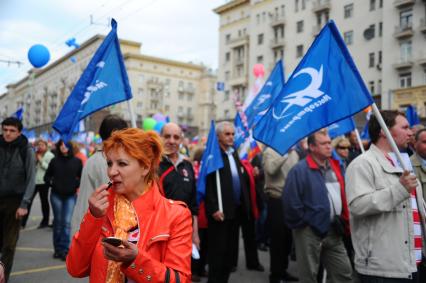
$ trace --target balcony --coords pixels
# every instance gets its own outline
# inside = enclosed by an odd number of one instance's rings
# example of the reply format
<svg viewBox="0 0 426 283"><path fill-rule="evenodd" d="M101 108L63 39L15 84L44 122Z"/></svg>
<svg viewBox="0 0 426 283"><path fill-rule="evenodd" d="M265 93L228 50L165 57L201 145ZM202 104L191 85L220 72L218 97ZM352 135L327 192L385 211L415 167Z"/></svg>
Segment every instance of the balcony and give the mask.
<svg viewBox="0 0 426 283"><path fill-rule="evenodd" d="M188 121L192 121L194 118L193 114L191 113L187 113L186 118Z"/></svg>
<svg viewBox="0 0 426 283"><path fill-rule="evenodd" d="M195 90L193 86L188 86L185 88L185 92L191 95L193 95L195 92Z"/></svg>
<svg viewBox="0 0 426 283"><path fill-rule="evenodd" d="M285 25L286 19L285 21L285 16L283 15L277 14L279 15L275 14L277 15L272 15L270 25L273 27L281 25Z"/></svg>
<svg viewBox="0 0 426 283"><path fill-rule="evenodd" d="M426 19L424 18L420 20L420 26L419 28L421 32L425 35L426 35Z"/></svg>
<svg viewBox="0 0 426 283"><path fill-rule="evenodd" d="M424 68L426 68L426 51L422 51L424 50L420 51L418 56L416 60L416 64L417 63L423 67Z"/></svg>
<svg viewBox="0 0 426 283"><path fill-rule="evenodd" d="M407 6L411 6L415 4L416 1L414 0L395 0L394 3L394 7L399 9L403 8Z"/></svg>
<svg viewBox="0 0 426 283"><path fill-rule="evenodd" d="M410 68L412 67L414 63L411 56L407 56L406 58L400 58L397 62L393 64L393 67L397 70L405 69Z"/></svg>
<svg viewBox="0 0 426 283"><path fill-rule="evenodd" d="M394 37L398 39L404 39L408 37L412 37L414 33L412 25L412 23L406 23L395 27Z"/></svg>
<svg viewBox="0 0 426 283"><path fill-rule="evenodd" d="M329 11L331 8L331 1L329 0L315 0L317 1L313 1L313 6L312 11L315 13L320 13L324 11Z"/></svg>
<svg viewBox="0 0 426 283"><path fill-rule="evenodd" d="M229 85L232 86L242 85L246 85L248 84L248 80L247 75L246 73L237 73L233 75L229 81Z"/></svg>
<svg viewBox="0 0 426 283"><path fill-rule="evenodd" d="M270 45L272 49L279 47L283 47L285 45L285 41L283 37L277 37L272 39Z"/></svg>
<svg viewBox="0 0 426 283"><path fill-rule="evenodd" d="M235 38L231 38L228 42L228 45L232 48L239 46L246 45L249 43L249 36L247 35L243 35Z"/></svg>

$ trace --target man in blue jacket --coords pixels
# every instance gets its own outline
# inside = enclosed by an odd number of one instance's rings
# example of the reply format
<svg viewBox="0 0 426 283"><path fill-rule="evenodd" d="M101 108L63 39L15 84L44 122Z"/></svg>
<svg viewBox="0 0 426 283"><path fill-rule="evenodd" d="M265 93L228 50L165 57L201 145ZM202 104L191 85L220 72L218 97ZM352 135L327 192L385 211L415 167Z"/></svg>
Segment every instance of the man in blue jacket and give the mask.
<svg viewBox="0 0 426 283"><path fill-rule="evenodd" d="M0 213L1 225L0 229L3 241L1 247L1 262L3 262L5 267L5 278L7 283L12 267L13 260L20 229L20 221L28 212L28 207L35 189L35 155L26 137L21 134L23 126L20 120L10 117L4 120L1 125L2 129L2 135L0 135Z"/></svg>
<svg viewBox="0 0 426 283"><path fill-rule="evenodd" d="M352 282L352 268L342 240L343 233L348 233L348 210L344 188L344 182L338 161L331 159L332 147L327 131L323 129L308 137L308 144L309 152L306 158L297 163L289 172L282 195L285 221L289 228L293 229L293 237L296 250L298 271L300 281L306 283L316 283L320 259L332 282Z"/></svg>

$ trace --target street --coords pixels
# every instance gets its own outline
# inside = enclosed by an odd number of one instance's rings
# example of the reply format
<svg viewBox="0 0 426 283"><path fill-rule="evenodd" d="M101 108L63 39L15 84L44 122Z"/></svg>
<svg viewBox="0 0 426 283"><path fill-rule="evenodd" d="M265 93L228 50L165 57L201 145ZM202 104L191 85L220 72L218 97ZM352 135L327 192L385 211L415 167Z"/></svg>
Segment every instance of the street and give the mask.
<svg viewBox="0 0 426 283"><path fill-rule="evenodd" d="M76 279L69 276L65 267L65 262L53 258L52 233L52 228L36 229L41 219L41 213L39 197L36 196L26 228L21 231L17 247L12 273L9 282L12 283L37 282L49 283L76 282L89 282L88 278L80 279ZM259 283L268 282L269 266L269 253L259 251L260 262L265 266L265 272L248 271L245 267L244 251L241 238L240 242L239 263L237 271L231 274L230 283L237 282L248 282ZM295 275L295 264L291 261L290 272ZM207 282L206 278L202 278L202 282Z"/></svg>

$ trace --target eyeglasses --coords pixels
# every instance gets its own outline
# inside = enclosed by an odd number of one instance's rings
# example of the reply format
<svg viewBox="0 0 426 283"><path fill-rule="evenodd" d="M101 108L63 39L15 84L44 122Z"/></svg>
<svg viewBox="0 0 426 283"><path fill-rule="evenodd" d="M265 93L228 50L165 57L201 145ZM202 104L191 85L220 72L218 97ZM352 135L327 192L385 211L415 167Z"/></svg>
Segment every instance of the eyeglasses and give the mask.
<svg viewBox="0 0 426 283"><path fill-rule="evenodd" d="M337 149L344 150L348 150L351 148L349 147L341 146L337 146Z"/></svg>

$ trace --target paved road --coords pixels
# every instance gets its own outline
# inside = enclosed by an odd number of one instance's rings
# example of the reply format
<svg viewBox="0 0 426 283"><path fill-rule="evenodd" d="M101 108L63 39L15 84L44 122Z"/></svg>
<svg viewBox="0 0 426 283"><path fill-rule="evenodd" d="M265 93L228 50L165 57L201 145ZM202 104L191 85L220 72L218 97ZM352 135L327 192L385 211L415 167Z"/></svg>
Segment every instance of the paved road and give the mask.
<svg viewBox="0 0 426 283"><path fill-rule="evenodd" d="M88 282L88 278L80 279L75 279L69 276L66 270L64 261L53 259L52 232L52 228L36 229L41 219L41 213L38 195L35 199L29 220L27 224L27 228L21 231L12 272L9 282L14 283L40 282L47 283L84 282ZM230 283L251 282L255 283L268 282L268 272L261 272L249 271L245 269L245 265L244 252L240 242L239 265L237 271L231 275ZM260 259L266 270L269 270L269 252L259 252ZM295 275L294 263L292 263L290 270ZM206 283L206 278L201 281Z"/></svg>

